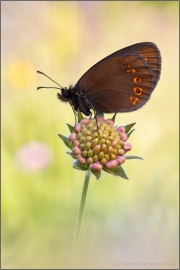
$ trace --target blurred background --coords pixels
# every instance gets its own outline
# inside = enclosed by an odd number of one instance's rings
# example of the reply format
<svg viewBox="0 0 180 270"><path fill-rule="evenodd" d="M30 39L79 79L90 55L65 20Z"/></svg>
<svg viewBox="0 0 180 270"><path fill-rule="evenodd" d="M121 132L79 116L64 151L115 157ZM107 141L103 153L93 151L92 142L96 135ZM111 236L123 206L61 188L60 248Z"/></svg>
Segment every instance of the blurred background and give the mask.
<svg viewBox="0 0 180 270"><path fill-rule="evenodd" d="M162 71L160 80L150 100L143 108L131 113L118 114L115 123L125 125L136 121L136 129L129 141L133 146L131 154L143 157L145 161L135 160L126 161L123 166L130 181L104 174L98 182L92 175L89 189L83 224L79 254L79 268L148 269L178 269L178 153L179 143L178 139L179 45L179 1L34 1L2 1L1 6L2 38L1 55L2 73L1 77L2 99L2 269L54 269L69 268L75 222L85 173L72 168L73 159L66 154L67 148L59 138L57 132L68 136L69 132L66 123L74 125L74 117L71 107L67 104L58 102L55 89L35 91L38 86L57 86L45 77L36 73L39 69L63 86L74 85L87 69L106 56L117 50L135 43L148 41L156 43L162 54ZM109 118L113 115L105 115Z"/></svg>

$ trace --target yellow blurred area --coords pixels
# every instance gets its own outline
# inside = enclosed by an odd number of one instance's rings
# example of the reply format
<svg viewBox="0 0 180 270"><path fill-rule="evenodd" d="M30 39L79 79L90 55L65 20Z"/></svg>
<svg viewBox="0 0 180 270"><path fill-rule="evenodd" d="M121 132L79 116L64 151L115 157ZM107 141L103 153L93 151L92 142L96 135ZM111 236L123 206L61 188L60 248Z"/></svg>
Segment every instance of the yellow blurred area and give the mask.
<svg viewBox="0 0 180 270"><path fill-rule="evenodd" d="M7 72L8 79L11 87L18 90L27 90L30 85L35 78L34 69L35 67L30 64L29 61L26 61L21 60L13 62L12 62L9 67L9 69Z"/></svg>
<svg viewBox="0 0 180 270"><path fill-rule="evenodd" d="M81 236L78 267L84 269L178 269L178 238L178 196L179 136L178 132L179 120L179 3L174 1L2 1L1 7L2 37L1 61L2 69L2 194L2 269L69 269L75 221L83 183L84 173L72 168L73 159L65 153L69 151L56 134L69 135L67 123L74 125L74 116L70 106L57 100L56 95L58 90L48 89L36 90L38 86L56 86L51 80L37 73L37 69L45 73L64 87L75 84L86 71L98 61L117 50L135 43L148 41L156 43L161 52L162 60L162 75L149 101L143 108L131 113L117 114L116 125L125 125L136 121L135 130L129 140L133 147L131 154L143 157L144 161L136 160L127 160L123 167L130 180L128 181L103 173L99 181L92 176L89 188ZM48 155L44 149L49 149L52 159ZM33 141L37 147L29 149ZM29 157L34 158L29 168ZM42 163L35 163L38 156ZM113 115L104 115L108 118Z"/></svg>

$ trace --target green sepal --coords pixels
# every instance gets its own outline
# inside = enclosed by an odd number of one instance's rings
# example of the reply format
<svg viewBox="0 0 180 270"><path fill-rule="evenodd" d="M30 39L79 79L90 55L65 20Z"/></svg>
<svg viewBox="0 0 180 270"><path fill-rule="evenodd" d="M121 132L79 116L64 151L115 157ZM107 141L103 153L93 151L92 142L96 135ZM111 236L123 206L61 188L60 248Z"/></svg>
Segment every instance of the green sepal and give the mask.
<svg viewBox="0 0 180 270"><path fill-rule="evenodd" d="M95 111L94 118L97 118L97 116L103 116L104 118L104 113L96 112Z"/></svg>
<svg viewBox="0 0 180 270"><path fill-rule="evenodd" d="M138 156L130 155L126 155L128 156L124 155L125 159L137 159L144 160L144 159Z"/></svg>
<svg viewBox="0 0 180 270"><path fill-rule="evenodd" d="M81 112L79 110L78 113L78 123L84 118Z"/></svg>
<svg viewBox="0 0 180 270"><path fill-rule="evenodd" d="M70 149L72 149L74 147L71 141L69 141L69 138L64 136L60 134L57 134L62 140L66 146Z"/></svg>
<svg viewBox="0 0 180 270"><path fill-rule="evenodd" d="M75 132L74 127L69 124L66 123L66 124L68 127L70 132L73 133Z"/></svg>
<svg viewBox="0 0 180 270"><path fill-rule="evenodd" d="M128 134L128 133L131 129L136 123L137 122L130 124L129 124L125 126L124 126L126 134Z"/></svg>
<svg viewBox="0 0 180 270"><path fill-rule="evenodd" d="M131 131L127 133L127 137L129 138L132 133L135 129L132 129Z"/></svg>
<svg viewBox="0 0 180 270"><path fill-rule="evenodd" d="M102 169L106 172L118 177L118 176L127 180L128 180L128 178L123 168L121 167L123 166L118 165L120 166L116 166L114 169L110 169L112 170L107 169L104 165Z"/></svg>
<svg viewBox="0 0 180 270"><path fill-rule="evenodd" d="M89 170L93 173L91 174L95 174L94 175L98 181L99 177L100 179L101 174L102 173L94 170Z"/></svg>
<svg viewBox="0 0 180 270"><path fill-rule="evenodd" d="M76 160L73 164L73 168L84 171L88 170L88 168L87 164L83 165L81 164Z"/></svg>
<svg viewBox="0 0 180 270"><path fill-rule="evenodd" d="M75 154L74 156L74 154L70 152L65 152L68 154L74 159L76 159L77 158Z"/></svg>
<svg viewBox="0 0 180 270"><path fill-rule="evenodd" d="M116 114L118 113L115 113L112 118L113 122L115 122Z"/></svg>

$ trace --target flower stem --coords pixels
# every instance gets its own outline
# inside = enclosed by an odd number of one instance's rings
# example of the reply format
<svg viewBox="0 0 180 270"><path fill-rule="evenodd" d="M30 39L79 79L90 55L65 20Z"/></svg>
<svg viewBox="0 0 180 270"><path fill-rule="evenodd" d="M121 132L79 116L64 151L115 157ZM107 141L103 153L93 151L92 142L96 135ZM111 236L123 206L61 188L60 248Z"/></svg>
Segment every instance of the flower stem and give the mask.
<svg viewBox="0 0 180 270"><path fill-rule="evenodd" d="M84 180L84 183L82 191L81 200L79 206L76 222L74 236L73 244L72 255L72 260L71 262L72 268L77 268L78 254L79 245L80 235L82 224L82 222L84 211L86 200L87 194L90 178L91 173L90 170L87 170L86 173Z"/></svg>

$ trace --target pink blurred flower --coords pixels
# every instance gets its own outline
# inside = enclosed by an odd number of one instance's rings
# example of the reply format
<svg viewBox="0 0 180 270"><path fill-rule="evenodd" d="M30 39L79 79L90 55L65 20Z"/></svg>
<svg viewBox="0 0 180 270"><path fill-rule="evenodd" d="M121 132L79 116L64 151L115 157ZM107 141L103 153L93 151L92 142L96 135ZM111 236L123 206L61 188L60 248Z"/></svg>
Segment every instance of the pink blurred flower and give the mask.
<svg viewBox="0 0 180 270"><path fill-rule="evenodd" d="M47 167L48 167L52 160L52 154L50 148L45 144L41 142L36 141L32 141L32 142L27 143L20 147L16 154L16 159L19 165L23 170L28 172L33 171L37 171L45 169Z"/></svg>

